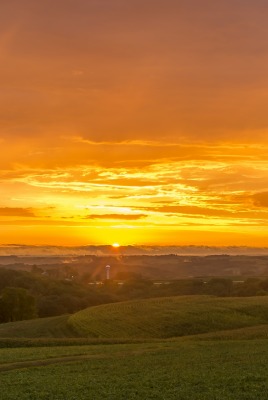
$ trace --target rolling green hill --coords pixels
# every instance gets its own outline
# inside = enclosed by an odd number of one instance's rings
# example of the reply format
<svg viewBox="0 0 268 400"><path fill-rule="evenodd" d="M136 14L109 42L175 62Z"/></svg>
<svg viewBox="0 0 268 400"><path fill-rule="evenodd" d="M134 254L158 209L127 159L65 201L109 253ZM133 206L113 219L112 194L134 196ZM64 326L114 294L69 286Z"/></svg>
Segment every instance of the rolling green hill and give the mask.
<svg viewBox="0 0 268 400"><path fill-rule="evenodd" d="M68 320L68 324L77 334L87 337L104 337L117 338L121 337L134 338L167 338L241 328L260 325L268 323L268 297L242 298L216 298L204 296L190 296L188 297L172 297L133 301L103 305L86 309L79 312L71 316Z"/></svg>
<svg viewBox="0 0 268 400"><path fill-rule="evenodd" d="M9 338L38 338L42 337L51 338L73 337L77 336L76 335L71 328L67 323L69 315L65 315L61 316L44 318L14 322L0 324L0 337Z"/></svg>
<svg viewBox="0 0 268 400"><path fill-rule="evenodd" d="M204 334L210 338L255 337L268 337L268 297L232 298L217 298L205 296L174 297L139 300L109 304L88 308L72 315L3 324L0 325L0 338L76 338L146 339L162 339Z"/></svg>

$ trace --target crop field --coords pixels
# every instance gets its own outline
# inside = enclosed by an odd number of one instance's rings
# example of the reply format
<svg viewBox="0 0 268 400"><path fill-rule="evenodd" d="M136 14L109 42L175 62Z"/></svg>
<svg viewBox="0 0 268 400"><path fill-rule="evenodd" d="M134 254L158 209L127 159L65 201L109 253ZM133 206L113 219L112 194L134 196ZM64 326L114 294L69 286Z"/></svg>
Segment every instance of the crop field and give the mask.
<svg viewBox="0 0 268 400"><path fill-rule="evenodd" d="M67 321L70 315L61 315L63 316L56 317L42 318L34 320L30 320L14 322L10 323L0 324L0 337L29 337L27 338L51 337L55 338L60 337L73 337L77 335L72 331L71 327L67 325Z"/></svg>
<svg viewBox="0 0 268 400"><path fill-rule="evenodd" d="M103 305L86 309L79 312L71 316L66 323L80 336L93 337L110 337L117 338L121 337L142 338L165 338L234 329L264 324L268 324L268 297L242 298L213 298L205 296L192 296L188 297L173 297L154 299L133 301Z"/></svg>
<svg viewBox="0 0 268 400"><path fill-rule="evenodd" d="M229 330L230 331L248 327L252 327L252 336L255 327L260 326L257 337L266 337L268 324L268 297L234 298L216 298L205 296L189 296L187 297L174 297L150 299L109 304L88 308L72 315L66 315L55 317L10 323L0 324L0 338L67 338L116 339L159 339L217 332Z"/></svg>
<svg viewBox="0 0 268 400"><path fill-rule="evenodd" d="M78 345L76 346L64 346L48 347L26 348L4 348L0 349L0 359L1 367L5 364L39 360L53 359L61 357L76 356L92 356L100 354L99 346L89 345L84 345L80 346ZM126 345L122 344L120 345L112 345L108 346L102 345L101 347L101 353L107 354L105 353L113 354L122 351L126 346L129 350L138 348L136 344L130 344ZM141 344L143 348L150 348L151 344Z"/></svg>
<svg viewBox="0 0 268 400"><path fill-rule="evenodd" d="M1 351L0 377L2 398L6 400L86 400L90 399L99 400L165 400L252 400L267 399L268 387L267 361L268 355L268 342L264 340L232 341L194 341L176 340L178 341L138 344L89 346L56 348L52 351L48 348L34 349L10 349L8 356Z"/></svg>
<svg viewBox="0 0 268 400"><path fill-rule="evenodd" d="M4 324L0 324L0 371L1 399L6 400L198 400L268 400L268 374L267 370L268 348L268 297L242 298L215 298L204 296L194 297L176 297L144 300L112 304L89 308L72 315Z"/></svg>

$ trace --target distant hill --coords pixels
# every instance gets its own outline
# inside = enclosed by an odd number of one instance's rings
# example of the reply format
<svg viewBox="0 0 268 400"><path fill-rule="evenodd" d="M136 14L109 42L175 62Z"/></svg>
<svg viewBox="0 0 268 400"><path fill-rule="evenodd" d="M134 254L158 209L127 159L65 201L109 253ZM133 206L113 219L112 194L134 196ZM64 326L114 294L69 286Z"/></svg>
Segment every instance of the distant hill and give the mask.
<svg viewBox="0 0 268 400"><path fill-rule="evenodd" d="M106 275L105 268L108 263L111 267L110 274L111 279L120 280L126 280L135 276L141 276L148 279L165 280L169 280L199 277L233 277L239 280L249 277L268 277L268 255L248 256L250 255L226 255L228 254L202 256L192 255L185 256L173 254L163 255L133 255L113 254L113 255L53 256L40 257L34 256L0 256L0 266L8 269L33 271L37 273L62 278L71 277L72 274L76 278L79 276L86 274L87 280L95 281L104 280ZM68 270L74 273L67 275Z"/></svg>
<svg viewBox="0 0 268 400"><path fill-rule="evenodd" d="M31 256L46 257L79 256L87 255L106 256L113 256L124 255L128 256L139 255L148 255L152 256L157 255L166 255L170 254L185 255L199 255L199 256L228 254L229 255L268 255L268 248L266 247L229 246L224 246L220 247L214 246L161 246L129 245L116 248L110 245L103 245L69 246L31 246L20 244L8 244L10 245L0 244L0 256L16 256L27 257Z"/></svg>

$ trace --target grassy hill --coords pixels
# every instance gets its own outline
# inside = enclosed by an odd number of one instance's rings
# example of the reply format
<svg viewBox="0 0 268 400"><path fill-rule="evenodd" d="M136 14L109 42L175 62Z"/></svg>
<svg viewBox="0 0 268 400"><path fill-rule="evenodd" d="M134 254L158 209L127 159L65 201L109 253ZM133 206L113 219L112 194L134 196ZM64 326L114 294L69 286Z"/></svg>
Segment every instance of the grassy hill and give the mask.
<svg viewBox="0 0 268 400"><path fill-rule="evenodd" d="M255 326L268 323L268 297L242 298L215 298L204 296L191 296L187 297L174 297L132 301L103 305L83 310L71 316L68 320L68 324L77 334L87 337L104 337L117 338L121 337L134 338L167 338L241 328Z"/></svg>
<svg viewBox="0 0 268 400"><path fill-rule="evenodd" d="M79 400L123 400L127 398L135 400L146 399L160 400L164 399L207 400L215 399L228 400L258 400L267 398L268 384L267 373L268 341L259 338L268 339L268 297L234 298L217 298L202 296L191 296L132 301L89 308L72 315L11 323L0 325L0 369L2 397L6 400L50 399Z"/></svg>
<svg viewBox="0 0 268 400"><path fill-rule="evenodd" d="M72 315L3 324L0 325L0 338L73 338L78 337L83 338L140 339L160 339L203 334L203 338L212 338L261 337L268 337L268 297L234 298L217 298L205 296L187 296L185 297L174 297L140 300L109 304L88 308Z"/></svg>
<svg viewBox="0 0 268 400"><path fill-rule="evenodd" d="M0 324L0 337L9 338L19 338L23 337L28 338L41 338L39 337L54 338L71 337L78 336L72 330L70 326L66 323L70 315L64 315L62 316L36 319Z"/></svg>

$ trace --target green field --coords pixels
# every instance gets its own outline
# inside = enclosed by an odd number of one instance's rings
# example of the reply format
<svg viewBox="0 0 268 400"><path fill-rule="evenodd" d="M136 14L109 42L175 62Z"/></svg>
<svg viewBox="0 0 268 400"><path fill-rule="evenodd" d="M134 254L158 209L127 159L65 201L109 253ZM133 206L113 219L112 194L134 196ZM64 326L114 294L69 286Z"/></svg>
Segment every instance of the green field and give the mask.
<svg viewBox="0 0 268 400"><path fill-rule="evenodd" d="M268 400L268 375L267 370L268 348L268 297L242 298L217 298L200 296L142 300L104 305L90 308L72 315L28 321L4 324L0 325L0 371L1 395L4 400L145 400Z"/></svg>
<svg viewBox="0 0 268 400"><path fill-rule="evenodd" d="M175 342L161 342L153 344L137 344L54 348L52 353L51 348L31 349L10 349L8 356L4 354L0 376L2 398L6 400L85 400L89 399L100 400L121 400L130 399L141 400L145 399L160 400L166 399L171 400L252 400L267 399L268 387L267 361L268 355L268 346L265 340L238 341L191 342L182 340Z"/></svg>
<svg viewBox="0 0 268 400"><path fill-rule="evenodd" d="M232 330L241 328L263 326L259 329L261 337L265 337L265 326L268 322L268 297L234 298L216 298L205 296L196 296L182 297L174 297L140 300L109 304L88 308L72 315L64 315L64 316L2 324L0 326L0 338L77 338L138 339L145 338L150 339L155 338L159 339L217 332L225 330Z"/></svg>
<svg viewBox="0 0 268 400"><path fill-rule="evenodd" d="M7 337L12 338L17 337L34 338L38 338L43 337L50 338L74 337L78 335L72 331L71 327L66 324L70 315L65 315L57 317L42 318L34 320L30 320L14 322L10 323L0 324L0 337Z"/></svg>
<svg viewBox="0 0 268 400"><path fill-rule="evenodd" d="M168 338L231 329L235 329L250 326L254 326L268 323L268 297L244 298L214 298L203 296L191 296L189 297L173 297L154 299L133 301L103 305L86 309L71 316L68 320L68 325L81 336L92 337L108 337L117 338L121 337L142 338Z"/></svg>

